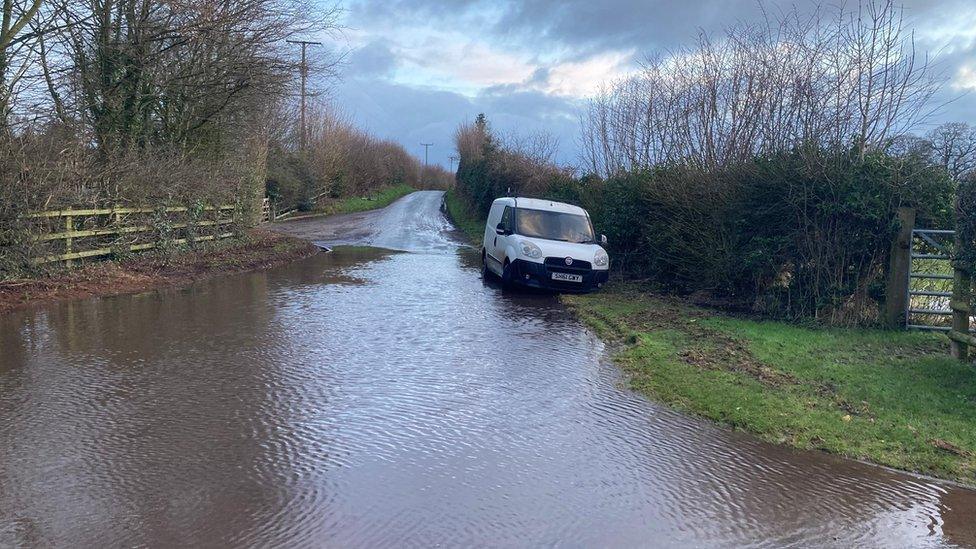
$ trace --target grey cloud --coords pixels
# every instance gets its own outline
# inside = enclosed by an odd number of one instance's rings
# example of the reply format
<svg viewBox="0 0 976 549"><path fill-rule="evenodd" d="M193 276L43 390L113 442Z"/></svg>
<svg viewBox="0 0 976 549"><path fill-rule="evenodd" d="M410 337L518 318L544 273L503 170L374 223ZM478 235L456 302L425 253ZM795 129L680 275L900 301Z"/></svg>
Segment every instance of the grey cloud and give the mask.
<svg viewBox="0 0 976 549"><path fill-rule="evenodd" d="M487 4L480 0L455 0L451 1L435 0L356 0L348 3L347 10L353 23L367 23L371 21L379 21L403 23L410 22L422 22L431 23L435 21L454 20Z"/></svg>
<svg viewBox="0 0 976 549"><path fill-rule="evenodd" d="M551 70L547 67L541 67L536 69L526 84L533 85L542 86L546 85L549 81Z"/></svg>
<svg viewBox="0 0 976 549"><path fill-rule="evenodd" d="M606 50L635 48L642 54L674 48L693 41L699 32L718 33L733 25L759 21L766 14L773 18L796 11L803 15L812 15L819 6L828 12L838 4L826 0L820 3L788 0L709 0L687 1L661 0L526 0L511 3L494 30L499 33L529 37L537 41L541 37L577 49L582 56ZM897 4L904 8L909 25L931 24L948 13L963 13L974 6L970 0L945 0L938 2L927 0L906 0Z"/></svg>
<svg viewBox="0 0 976 549"><path fill-rule="evenodd" d="M976 125L976 91L966 91L945 87L933 98L932 102L935 110L925 123L930 127L946 121L953 121L966 122L972 125Z"/></svg>
<svg viewBox="0 0 976 549"><path fill-rule="evenodd" d="M765 12L772 15L796 10L802 13L811 13L819 3L797 0L695 0L689 1L657 0L454 0L357 0L351 4L350 12L357 21L418 22L431 26L444 25L469 29L473 34L486 32L499 36L519 39L521 47L528 50L571 49L580 57L608 50L636 49L643 54L677 47L693 40L699 31L715 33L740 22L756 22ZM950 13L962 13L972 8L971 0L906 0L901 3L910 21L924 24ZM829 9L838 3L825 0L819 4Z"/></svg>
<svg viewBox="0 0 976 549"><path fill-rule="evenodd" d="M957 88L953 85L957 79L959 68L966 64L976 65L976 44L972 44L967 48L956 47L951 53L938 53L931 60L930 70L933 77L943 82L941 87L931 100L930 105L932 112L926 123L933 125L947 121L961 121L976 125L976 90L966 90Z"/></svg>
<svg viewBox="0 0 976 549"><path fill-rule="evenodd" d="M514 1L464 0L456 1L434 0L361 0L351 4L350 11L356 21L421 22L430 25L446 24L468 28L473 32L488 32L494 35L519 38L526 49L570 48L583 55L610 49L636 48L641 49L674 47L693 38L698 29L717 31L742 19L752 19L759 15L761 8L755 0L713 0L676 2L669 0L602 0L534 0ZM769 10L791 5L783 0L765 3Z"/></svg>
<svg viewBox="0 0 976 549"><path fill-rule="evenodd" d="M339 106L359 124L379 137L396 140L420 157L423 150L419 142L434 142L430 152L430 160L446 167L450 164L448 157L454 152L453 137L455 129L461 122L473 120L481 111L487 115L493 127L503 133L526 133L547 131L561 142L559 162L567 164L577 161L575 142L578 125L576 117L576 105L569 99L532 91L504 92L500 90L487 90L474 98L448 91L414 87L380 80L361 78L348 78L335 89L334 98Z"/></svg>
<svg viewBox="0 0 976 549"><path fill-rule="evenodd" d="M350 75L363 76L385 76L391 73L397 64L396 56L384 40L375 40L358 49L352 51L346 61L345 73Z"/></svg>
<svg viewBox="0 0 976 549"><path fill-rule="evenodd" d="M514 90L507 86L486 88L478 97L478 103L502 111L531 115L538 118L555 119L562 118L575 119L577 111L580 105L577 100L557 96L533 90L524 89Z"/></svg>
<svg viewBox="0 0 976 549"><path fill-rule="evenodd" d="M597 2L582 0L528 0L514 4L496 26L496 31L501 33L542 36L549 40L571 45L585 53L591 53L611 49L665 49L674 47L693 38L697 29L713 31L734 23L737 18L750 17L758 12L757 3L748 0L691 2L608 0Z"/></svg>

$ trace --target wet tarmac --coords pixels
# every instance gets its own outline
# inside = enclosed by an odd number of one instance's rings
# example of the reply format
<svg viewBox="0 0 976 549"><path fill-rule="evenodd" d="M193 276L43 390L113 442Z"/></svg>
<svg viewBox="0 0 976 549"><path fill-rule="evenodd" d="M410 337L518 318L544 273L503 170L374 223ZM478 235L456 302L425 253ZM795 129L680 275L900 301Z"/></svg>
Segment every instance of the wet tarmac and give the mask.
<svg viewBox="0 0 976 549"><path fill-rule="evenodd" d="M526 546L641 547L652 546L939 547L976 545L976 492L822 454L792 451L679 414L629 391L600 342L549 295L507 293L480 280L476 252L457 244L439 210L439 193L414 193L385 210L338 219L297 221L282 228L328 244L373 244L409 252L344 247L280 269L208 281L186 289L57 304L0 318L0 547L69 546L337 547Z"/></svg>

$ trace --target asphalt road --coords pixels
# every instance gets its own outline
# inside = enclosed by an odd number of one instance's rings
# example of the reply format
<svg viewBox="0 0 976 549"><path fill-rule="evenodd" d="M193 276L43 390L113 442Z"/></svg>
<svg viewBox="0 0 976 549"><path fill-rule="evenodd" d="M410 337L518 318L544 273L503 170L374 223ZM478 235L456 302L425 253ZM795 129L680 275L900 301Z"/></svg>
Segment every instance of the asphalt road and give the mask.
<svg viewBox="0 0 976 549"><path fill-rule="evenodd" d="M443 191L419 191L406 196L383 209L325 217L314 217L278 223L272 229L328 246L345 245L372 246L395 250L431 253L450 252L457 248L459 244L454 227L440 212L443 196Z"/></svg>

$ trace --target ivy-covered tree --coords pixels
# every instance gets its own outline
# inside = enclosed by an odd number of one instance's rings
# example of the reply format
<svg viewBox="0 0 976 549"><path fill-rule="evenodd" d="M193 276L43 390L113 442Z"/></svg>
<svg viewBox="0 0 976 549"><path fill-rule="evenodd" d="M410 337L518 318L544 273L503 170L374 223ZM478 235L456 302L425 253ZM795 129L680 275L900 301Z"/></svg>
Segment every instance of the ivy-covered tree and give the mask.
<svg viewBox="0 0 976 549"><path fill-rule="evenodd" d="M959 248L956 255L956 265L972 273L976 273L976 176L971 176L960 182L957 193L956 214L957 235Z"/></svg>

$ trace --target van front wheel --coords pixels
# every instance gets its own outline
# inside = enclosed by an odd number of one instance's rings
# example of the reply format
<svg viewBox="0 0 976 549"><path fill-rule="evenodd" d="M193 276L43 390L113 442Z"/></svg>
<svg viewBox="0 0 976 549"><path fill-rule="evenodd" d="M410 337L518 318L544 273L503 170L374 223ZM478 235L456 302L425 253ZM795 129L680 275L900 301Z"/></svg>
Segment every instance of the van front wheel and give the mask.
<svg viewBox="0 0 976 549"><path fill-rule="evenodd" d="M507 259L503 268L502 283L505 288L510 288L513 284L514 274L515 268Z"/></svg>

